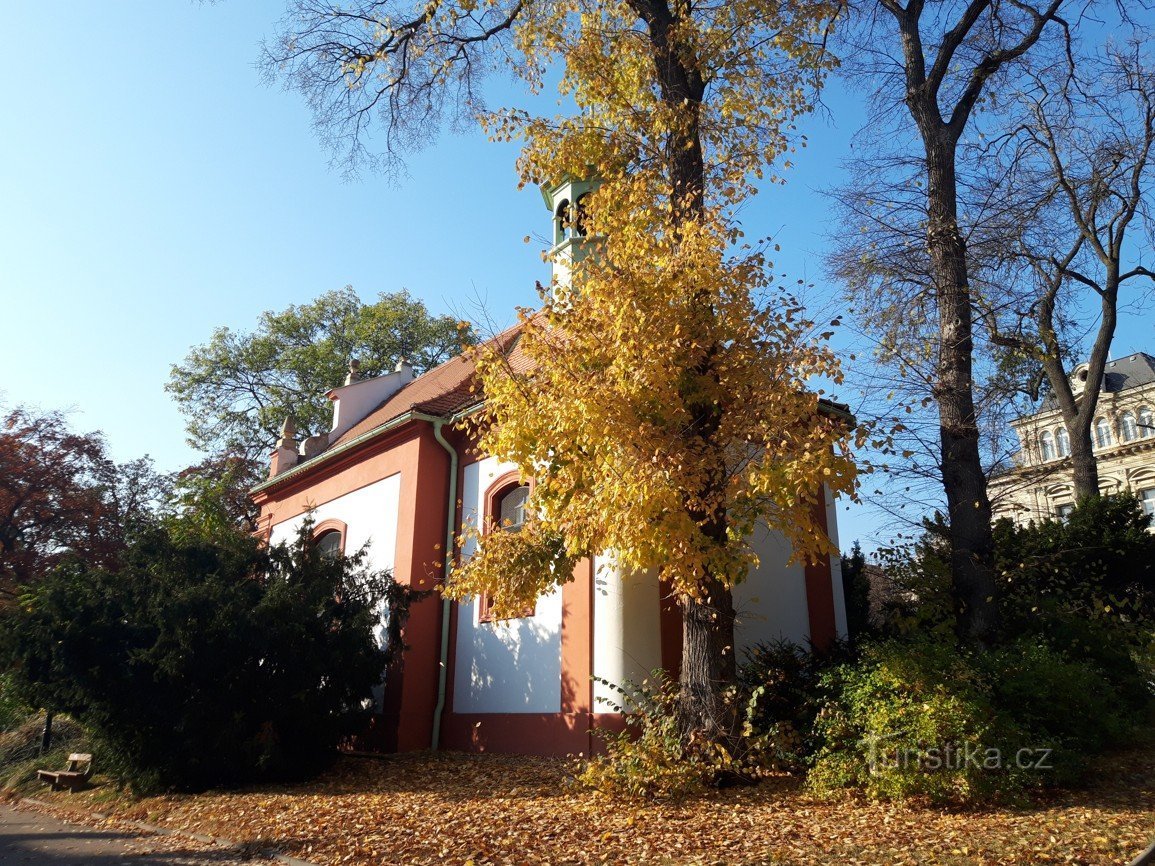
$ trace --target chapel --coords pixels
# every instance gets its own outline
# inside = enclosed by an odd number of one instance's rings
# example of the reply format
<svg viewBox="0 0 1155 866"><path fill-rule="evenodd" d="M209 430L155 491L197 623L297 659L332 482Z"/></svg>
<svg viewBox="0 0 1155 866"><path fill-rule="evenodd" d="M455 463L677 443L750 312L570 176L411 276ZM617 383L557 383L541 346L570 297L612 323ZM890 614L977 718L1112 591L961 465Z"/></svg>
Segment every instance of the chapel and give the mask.
<svg viewBox="0 0 1155 866"><path fill-rule="evenodd" d="M539 598L515 619L495 619L483 598L454 603L431 591L412 604L401 659L384 677L371 726L357 746L378 751L441 749L551 755L588 754L598 749L597 728L620 728L615 685L641 682L659 667L676 676L681 653L681 611L654 573L623 573L609 553L580 561L571 581ZM270 477L252 491L260 510L259 531L272 542L288 541L309 518L315 543L327 549L352 552L366 545L371 568L391 570L396 580L419 590L436 590L458 558L471 553L454 545L464 526L495 524L514 532L523 520L530 483L512 466L482 452L461 421L479 406L472 363L460 355L419 376L403 361L389 374L361 379L354 361L345 384L327 393L333 404L332 429L299 442L288 423L271 457ZM781 534L760 524L749 540L760 562L734 591L737 653L760 642L782 639L822 647L847 632L839 559L829 556L813 563L791 562L790 544ZM585 254L580 200L593 189L589 182L569 180L542 190L553 224L554 284L565 284L572 264ZM818 519L837 548L836 508L829 490L819 495ZM494 338L515 365L528 363L518 352L516 327ZM824 410L844 414L844 407L824 402Z"/></svg>

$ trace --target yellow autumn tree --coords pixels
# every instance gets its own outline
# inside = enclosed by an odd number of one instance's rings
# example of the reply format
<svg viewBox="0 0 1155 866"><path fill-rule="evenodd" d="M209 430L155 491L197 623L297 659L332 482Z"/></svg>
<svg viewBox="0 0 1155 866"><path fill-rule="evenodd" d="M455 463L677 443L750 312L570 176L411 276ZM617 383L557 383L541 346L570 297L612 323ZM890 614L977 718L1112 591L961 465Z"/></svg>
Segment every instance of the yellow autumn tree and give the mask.
<svg viewBox="0 0 1155 866"><path fill-rule="evenodd" d="M841 380L836 360L796 301L775 289L762 249L744 245L734 212L791 146L794 119L803 112L832 59L823 49L838 3L762 1L596 0L433 0L415 7L361 0L341 7L316 0L298 0L279 48L269 56L309 97L321 123L353 159L368 153L361 133L372 118L385 123L385 155L418 143L449 106L480 117L495 138L525 142L518 166L523 183L553 183L568 177L599 180L580 217L592 252L574 266L571 284L545 298L541 312L524 312L518 348L532 363L520 373L493 344L476 355L486 402L479 424L482 447L535 479L527 523L520 533L482 533L476 553L458 568L447 592L456 597L488 592L499 612L518 610L542 592L570 579L576 558L607 551L625 571L655 569L676 595L683 611L681 719L686 735L729 736L734 721L722 703L723 688L734 676L732 588L756 561L746 540L758 519L787 535L799 557L835 552L814 519L823 487L849 493L855 485L848 419L822 406L809 379ZM504 62L534 90L557 73L565 112L554 118L519 110L483 111L476 92L481 75Z"/></svg>

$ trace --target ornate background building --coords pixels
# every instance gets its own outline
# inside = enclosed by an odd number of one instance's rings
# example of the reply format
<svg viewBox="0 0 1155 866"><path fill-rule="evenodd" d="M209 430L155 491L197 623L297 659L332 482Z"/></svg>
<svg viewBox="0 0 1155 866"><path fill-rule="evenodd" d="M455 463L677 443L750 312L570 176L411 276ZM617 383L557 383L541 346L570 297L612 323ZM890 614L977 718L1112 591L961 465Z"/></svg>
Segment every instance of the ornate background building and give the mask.
<svg viewBox="0 0 1155 866"><path fill-rule="evenodd" d="M1115 493L1130 489L1141 497L1145 511L1155 516L1155 357L1141 352L1107 363L1099 391L1097 411L1092 428L1093 445L1097 459L1100 488L1105 493ZM1069 440L1056 399L1052 395L1045 400L1040 411L1011 423L1021 442L1014 467L991 478L990 493L995 518L1009 517L1019 523L1066 516L1074 506ZM1072 373L1072 384L1076 397L1087 388L1087 367L1084 363Z"/></svg>

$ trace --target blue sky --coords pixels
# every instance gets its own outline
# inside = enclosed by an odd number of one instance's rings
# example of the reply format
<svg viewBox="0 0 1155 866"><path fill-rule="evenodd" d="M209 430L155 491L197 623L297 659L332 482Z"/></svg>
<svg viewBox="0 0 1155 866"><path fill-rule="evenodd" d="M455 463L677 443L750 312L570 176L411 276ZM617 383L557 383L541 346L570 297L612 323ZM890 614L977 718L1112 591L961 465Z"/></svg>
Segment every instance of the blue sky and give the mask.
<svg viewBox="0 0 1155 866"><path fill-rule="evenodd" d="M513 146L489 144L479 132L443 136L409 161L409 176L394 184L374 175L346 183L312 133L309 115L298 96L263 84L255 66L262 37L272 34L284 0L68 2L45 15L38 3L3 2L5 24L0 69L0 403L75 410L76 427L103 430L118 460L150 453L162 470L181 468L197 458L184 443L183 420L163 389L171 365L220 325L247 330L261 311L308 301L323 291L352 284L364 299L404 287L434 310L475 318L479 302L499 326L511 320L514 305L535 303L534 281L549 279L536 242L526 245L524 235L544 236L549 218L535 189L517 190ZM784 250L777 264L794 279L820 280L828 204L816 190L839 180L839 163L863 117L857 99L833 89L826 95L832 115L807 120L810 146L798 155L787 186L769 188L742 213L750 237L773 234ZM1115 354L1155 347L1149 322L1127 322ZM878 529L878 518L854 507L843 518L843 544ZM840 307L836 290L818 287L813 299L832 310Z"/></svg>

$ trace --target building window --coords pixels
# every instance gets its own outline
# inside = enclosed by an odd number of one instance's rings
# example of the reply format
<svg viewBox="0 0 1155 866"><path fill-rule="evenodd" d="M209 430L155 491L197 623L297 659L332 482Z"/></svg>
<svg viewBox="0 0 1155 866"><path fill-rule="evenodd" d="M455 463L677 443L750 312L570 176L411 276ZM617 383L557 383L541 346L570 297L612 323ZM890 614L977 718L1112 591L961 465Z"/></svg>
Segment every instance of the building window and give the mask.
<svg viewBox="0 0 1155 866"><path fill-rule="evenodd" d="M1064 457L1070 455L1070 441L1068 433L1066 429L1061 426L1056 433L1057 453L1059 457Z"/></svg>
<svg viewBox="0 0 1155 866"><path fill-rule="evenodd" d="M576 199L574 208L575 212L574 217L574 232L575 236L583 238L587 236L586 215L586 201L590 193L584 193Z"/></svg>
<svg viewBox="0 0 1155 866"><path fill-rule="evenodd" d="M559 204L555 212L555 244L559 244L570 236L572 227L571 222L571 211L569 199L563 199Z"/></svg>
<svg viewBox="0 0 1155 866"><path fill-rule="evenodd" d="M1055 459L1056 453L1054 439L1053 435L1048 430L1040 436L1040 444L1043 461L1050 461Z"/></svg>
<svg viewBox="0 0 1155 866"><path fill-rule="evenodd" d="M1138 412L1138 418L1139 434L1141 438L1149 438L1155 436L1155 418L1150 407L1141 407Z"/></svg>
<svg viewBox="0 0 1155 866"><path fill-rule="evenodd" d="M343 555L345 538L347 527L344 522L333 519L326 519L312 528L312 542L314 547L324 555L333 556Z"/></svg>
<svg viewBox="0 0 1155 866"><path fill-rule="evenodd" d="M1110 425L1106 418L1100 418L1095 421L1094 429L1095 439L1095 445L1099 448L1104 448L1109 447L1112 443L1112 437Z"/></svg>
<svg viewBox="0 0 1155 866"><path fill-rule="evenodd" d="M1121 434L1123 442L1128 442L1133 441L1138 438L1138 430L1135 417L1131 412L1125 412L1121 418Z"/></svg>
<svg viewBox="0 0 1155 866"><path fill-rule="evenodd" d="M1144 512L1150 517L1155 518L1155 488L1150 488L1139 491L1139 494Z"/></svg>
<svg viewBox="0 0 1155 866"><path fill-rule="evenodd" d="M1056 515L1059 520L1065 522L1067 521L1073 512L1075 507L1073 503L1065 503L1057 506L1056 509Z"/></svg>
<svg viewBox="0 0 1155 866"><path fill-rule="evenodd" d="M489 531L519 532L525 524L527 502L530 491L529 485L514 483L500 488L488 497ZM483 622L492 622L499 618L493 613L493 601L486 593L479 597L479 619ZM510 618L533 617L535 610L532 605L515 616Z"/></svg>
<svg viewBox="0 0 1155 866"><path fill-rule="evenodd" d="M314 543L314 547L324 556L330 556L335 557L341 555L343 544L342 533L338 530L332 529L322 533L315 538Z"/></svg>

